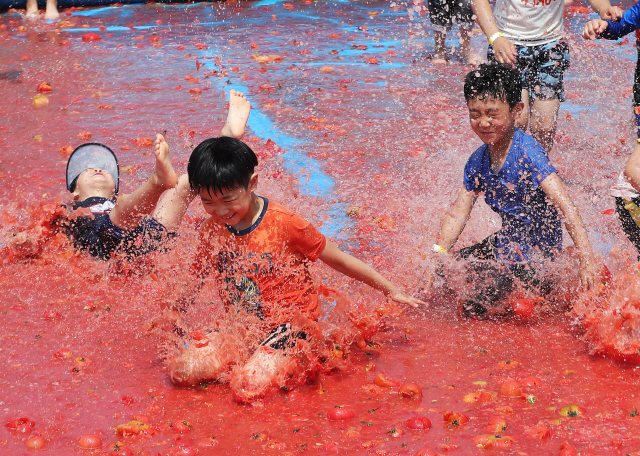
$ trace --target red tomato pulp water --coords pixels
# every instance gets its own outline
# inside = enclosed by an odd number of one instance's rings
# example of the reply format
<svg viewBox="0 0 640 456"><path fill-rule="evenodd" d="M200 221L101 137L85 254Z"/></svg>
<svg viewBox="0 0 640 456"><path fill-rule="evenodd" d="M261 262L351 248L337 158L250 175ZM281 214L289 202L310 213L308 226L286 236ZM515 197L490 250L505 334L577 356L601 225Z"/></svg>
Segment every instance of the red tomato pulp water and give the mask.
<svg viewBox="0 0 640 456"><path fill-rule="evenodd" d="M418 10L383 2L363 4L310 4L302 2L267 6L255 4L150 5L72 12L56 24L25 23L14 12L0 15L1 104L0 109L0 213L3 235L45 227L63 186L67 150L91 139L114 148L122 166L122 192L132 191L153 170L148 138L166 129L175 168L183 173L193 144L218 134L225 116L224 85L244 86L254 109L246 139L261 157L259 191L308 218L347 251L368 262L411 292L416 289L441 219L458 190L465 160L480 143L469 130L461 82L468 68L457 62L434 68L421 54L432 46L428 24ZM336 357L346 356L342 370L323 374L288 395L278 391L251 407L235 404L226 383L179 389L170 383L159 353L158 302L181 289L180 273L194 250L197 226L204 213L195 202L182 226L176 250L121 267L76 255L63 238L52 238L34 258L24 261L3 259L0 304L2 371L1 417L11 423L26 418L36 424L0 428L0 453L22 455L29 435L42 436L49 454L84 454L77 441L88 434L99 436L104 453L119 446L144 455L186 454L194 448L201 454L414 454L420 450L475 452L474 438L484 433L496 415L508 422L499 442L511 442L509 450L534 455L558 454L565 440L583 454L625 454L639 451L637 369L588 352L595 342L583 340L565 303L546 302L533 320L475 321L460 318L455 296L464 292L461 276L451 275L452 295L442 290L426 309L401 309L388 305L380 294L341 277L319 264L312 267L317 281L339 290L344 300L324 299L322 325L330 336L352 344L332 348ZM567 101L560 110L557 144L551 155L588 227L594 247L617 275L634 255L618 227L607 191L626 159L633 138L628 131L633 45L585 44L576 37L586 18L575 7L566 16L572 47L572 66L566 77ZM497 218L479 201L458 246L469 246L499 228ZM202 331L221 313L216 291L208 284L189 318L194 331ZM575 261L563 255L554 269L560 276L559 292L575 300ZM422 399L400 399L397 388L374 385L378 373L395 383L416 383L422 391ZM538 377L518 398L498 395L502 383ZM50 84L49 105L36 109L31 103L40 83ZM433 423L429 430L411 430L404 424L414 416L424 416ZM338 406L354 411L353 419L333 421L326 415ZM585 411L578 417L560 415L560 409L576 405ZM485 40L474 36L476 52L484 53ZM101 41L82 42L86 33L100 34ZM475 392L487 400L468 402L462 399ZM602 76L602 59L616 60ZM450 412L470 419L446 421Z"/></svg>

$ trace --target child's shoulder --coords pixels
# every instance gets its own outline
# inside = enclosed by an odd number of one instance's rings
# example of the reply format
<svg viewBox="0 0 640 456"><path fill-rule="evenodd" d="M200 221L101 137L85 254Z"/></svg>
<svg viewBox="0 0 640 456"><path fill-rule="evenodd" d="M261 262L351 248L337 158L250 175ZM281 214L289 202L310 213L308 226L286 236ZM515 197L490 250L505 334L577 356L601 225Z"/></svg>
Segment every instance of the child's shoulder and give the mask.
<svg viewBox="0 0 640 456"><path fill-rule="evenodd" d="M550 162L548 154L542 145L531 135L519 129L516 129L510 153L513 153L516 164L524 165L527 161L540 162Z"/></svg>

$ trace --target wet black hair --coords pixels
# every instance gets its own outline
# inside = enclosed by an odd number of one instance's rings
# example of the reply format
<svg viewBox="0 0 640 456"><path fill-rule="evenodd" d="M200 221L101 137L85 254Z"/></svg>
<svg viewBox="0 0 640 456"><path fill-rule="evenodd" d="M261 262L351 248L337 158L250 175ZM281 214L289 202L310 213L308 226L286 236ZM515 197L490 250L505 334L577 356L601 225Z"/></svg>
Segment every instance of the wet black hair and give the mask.
<svg viewBox="0 0 640 456"><path fill-rule="evenodd" d="M465 100L467 103L472 99L494 99L506 102L511 110L522 100L522 84L520 72L516 69L508 65L496 63L491 64L482 64L478 68L471 71L465 76L464 91Z"/></svg>
<svg viewBox="0 0 640 456"><path fill-rule="evenodd" d="M193 151L190 157L187 169L190 186L192 190L198 193L205 188L211 193L220 193L242 187L248 188L250 180L258 163L258 159L252 149L242 141L229 137L208 138L198 145Z"/></svg>

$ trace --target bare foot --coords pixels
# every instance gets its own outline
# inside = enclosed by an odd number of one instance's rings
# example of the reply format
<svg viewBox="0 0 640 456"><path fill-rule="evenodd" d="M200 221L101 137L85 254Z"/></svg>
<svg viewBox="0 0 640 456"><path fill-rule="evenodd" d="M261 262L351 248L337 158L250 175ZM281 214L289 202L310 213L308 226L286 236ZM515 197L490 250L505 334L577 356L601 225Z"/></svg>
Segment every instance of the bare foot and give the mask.
<svg viewBox="0 0 640 456"><path fill-rule="evenodd" d="M462 53L465 59L468 64L474 66L478 66L484 62L483 58L479 55L474 53L469 50L465 51L466 50L462 50Z"/></svg>
<svg viewBox="0 0 640 456"><path fill-rule="evenodd" d="M269 347L259 347L243 367L235 369L232 375L230 386L235 400L240 403L250 403L260 398L264 397L271 388L278 385L283 379L277 377L286 377L286 373L290 370L287 365L289 363L296 363L294 357L287 357L285 351L281 350L276 350Z"/></svg>
<svg viewBox="0 0 640 456"><path fill-rule="evenodd" d="M178 182L178 177L173 168L169 156L169 147L162 134L157 134L155 142L155 149L154 153L156 157L156 163L154 171L155 183L165 189L172 188L176 186Z"/></svg>
<svg viewBox="0 0 640 456"><path fill-rule="evenodd" d="M447 59L445 54L434 53L432 59L431 58L431 63L435 65L443 65L448 63L448 59Z"/></svg>
<svg viewBox="0 0 640 456"><path fill-rule="evenodd" d="M45 20L57 20L60 18L60 14L56 8L51 9L47 6L45 13L45 17L44 15Z"/></svg>
<svg viewBox="0 0 640 456"><path fill-rule="evenodd" d="M47 0L46 4L45 17L44 15L45 20L58 20L60 16L58 11L57 8L57 0Z"/></svg>
<svg viewBox="0 0 640 456"><path fill-rule="evenodd" d="M250 102L246 99L244 94L231 89L229 93L229 109L226 122L221 132L221 136L233 137L238 139L243 136L246 124L250 114L251 107Z"/></svg>
<svg viewBox="0 0 640 456"><path fill-rule="evenodd" d="M26 17L30 19L34 19L38 17L38 7L37 0L29 0L27 1L26 12Z"/></svg>

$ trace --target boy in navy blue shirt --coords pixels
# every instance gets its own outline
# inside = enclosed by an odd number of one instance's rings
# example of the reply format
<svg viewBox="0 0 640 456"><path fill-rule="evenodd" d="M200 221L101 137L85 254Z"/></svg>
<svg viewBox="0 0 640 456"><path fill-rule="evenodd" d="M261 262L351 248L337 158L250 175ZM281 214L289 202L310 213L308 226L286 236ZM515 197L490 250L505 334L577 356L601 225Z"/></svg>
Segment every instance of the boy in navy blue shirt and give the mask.
<svg viewBox="0 0 640 456"><path fill-rule="evenodd" d="M471 128L485 144L472 154L464 169L463 187L451 209L444 218L439 238L433 249L436 255L435 268L425 272L425 287L427 291L431 289L436 269L448 255L464 228L478 196L484 194L486 203L502 218L502 228L478 244L459 250L455 257L469 259L474 297L463 303L463 310L470 315L483 316L502 311L494 306L514 289L516 277L528 287L534 287L544 292L544 278L540 276L538 264L553 257L562 247L562 233L559 210L577 249L580 259L579 281L587 289L593 285L595 276L593 255L585 228L544 148L529 135L516 128L515 124L524 106L521 98L522 88L521 78L517 70L500 64L481 65L466 76L464 88L465 99L469 110Z"/></svg>

